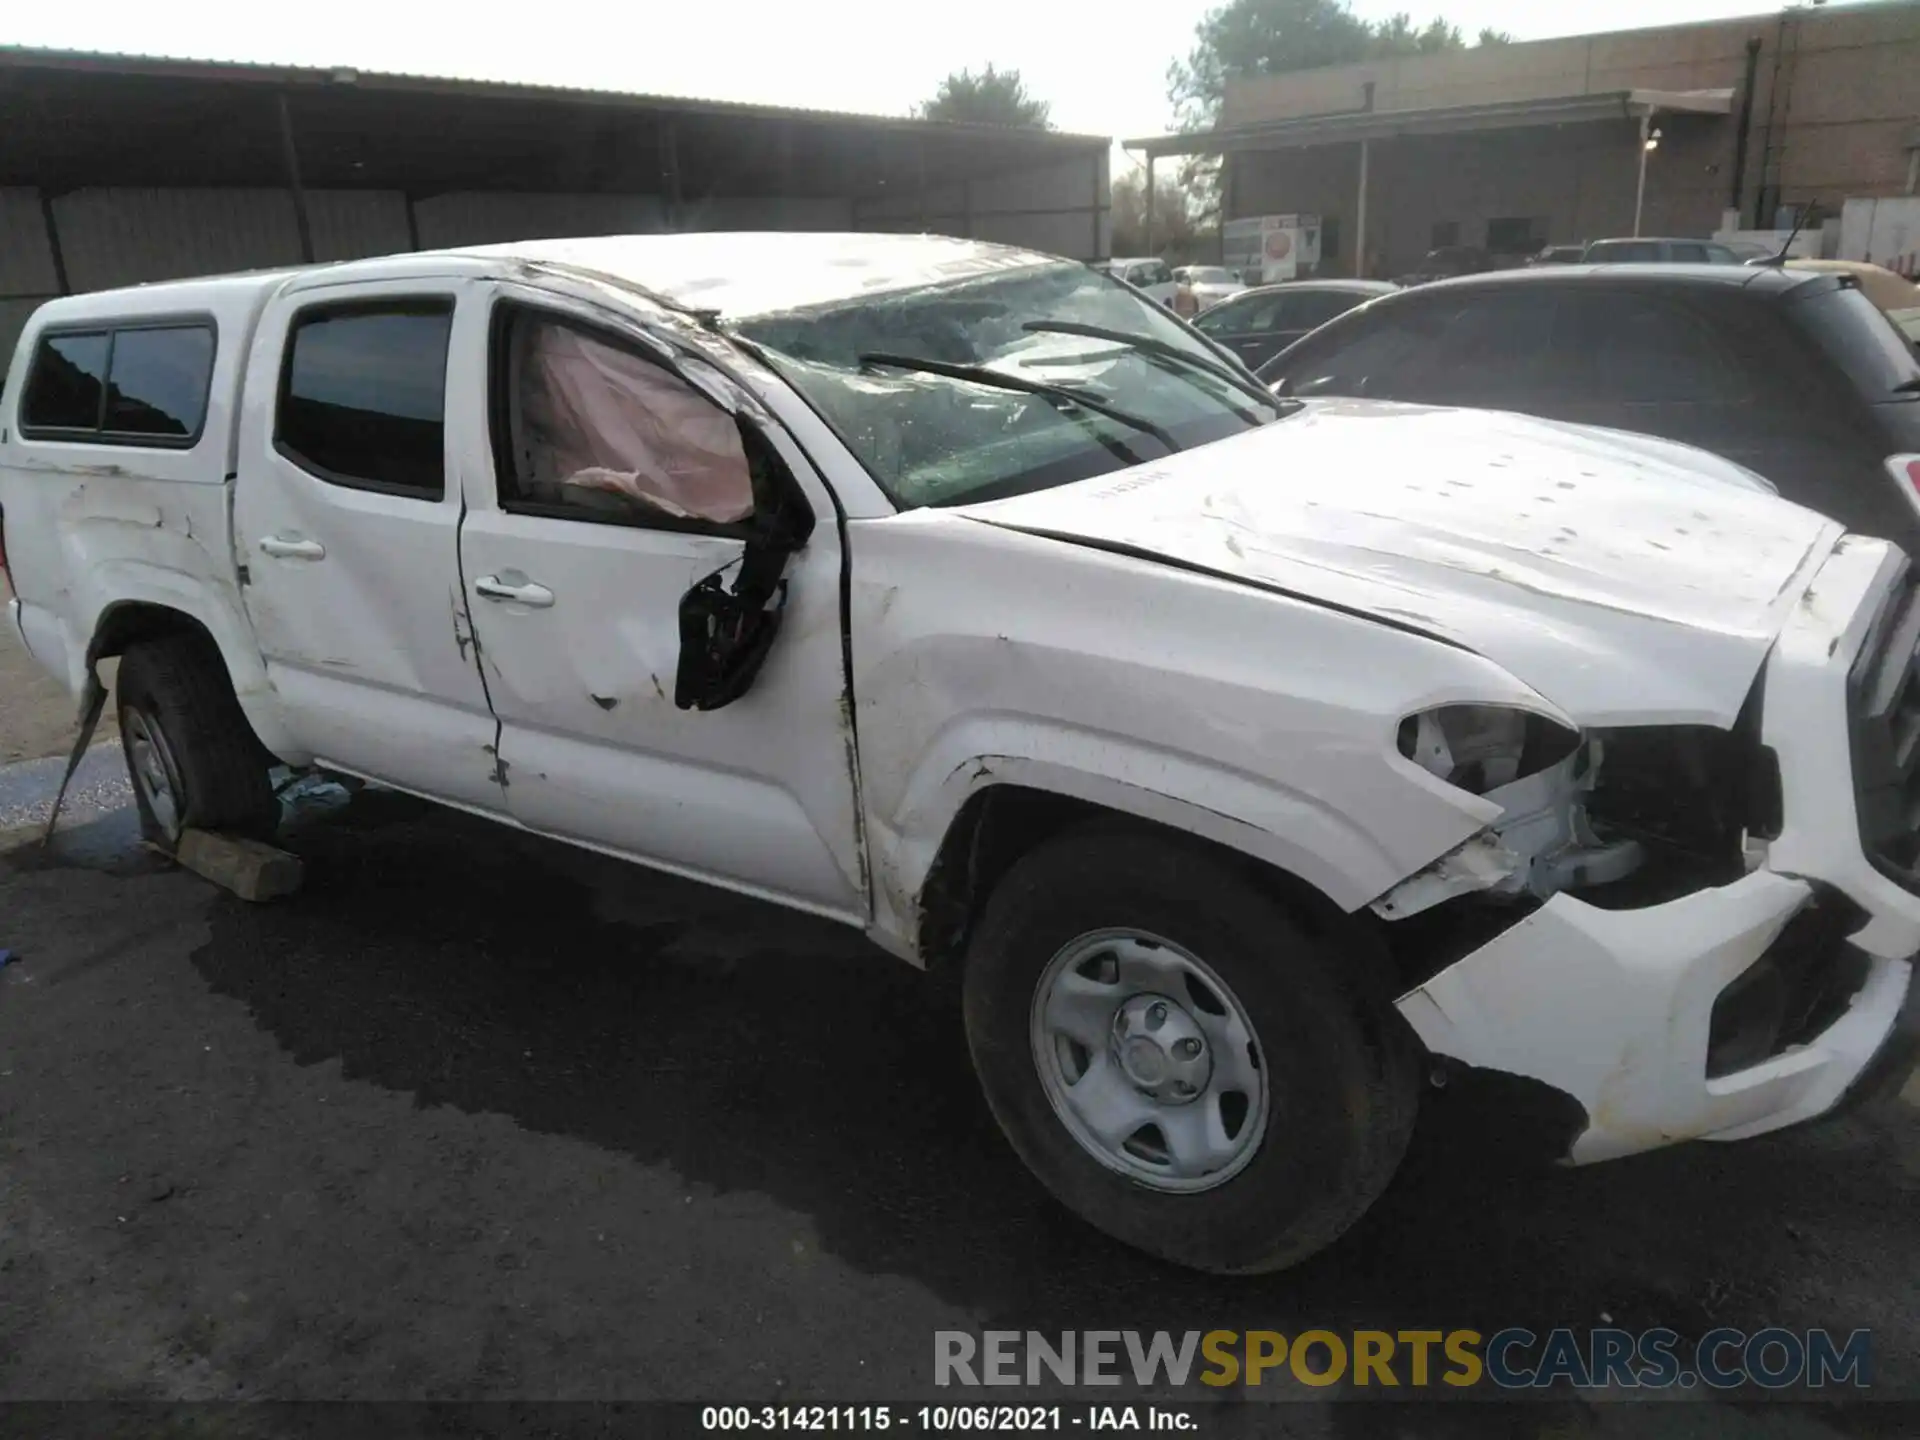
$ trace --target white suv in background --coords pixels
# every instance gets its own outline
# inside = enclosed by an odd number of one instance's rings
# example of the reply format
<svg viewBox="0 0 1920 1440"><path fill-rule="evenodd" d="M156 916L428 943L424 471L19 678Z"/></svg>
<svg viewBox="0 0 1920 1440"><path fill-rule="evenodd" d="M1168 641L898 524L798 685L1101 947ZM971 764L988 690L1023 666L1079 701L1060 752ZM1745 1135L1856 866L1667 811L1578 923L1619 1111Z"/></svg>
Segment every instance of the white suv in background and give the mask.
<svg viewBox="0 0 1920 1440"><path fill-rule="evenodd" d="M1149 257L1135 258L1116 258L1106 263L1104 267L1109 274L1147 295L1156 302L1171 307L1178 284L1174 273L1164 261Z"/></svg>
<svg viewBox="0 0 1920 1440"><path fill-rule="evenodd" d="M1194 293L1198 311L1204 311L1221 302L1244 292L1247 288L1231 270L1220 266L1191 265L1175 269L1172 273L1177 284L1186 286Z"/></svg>

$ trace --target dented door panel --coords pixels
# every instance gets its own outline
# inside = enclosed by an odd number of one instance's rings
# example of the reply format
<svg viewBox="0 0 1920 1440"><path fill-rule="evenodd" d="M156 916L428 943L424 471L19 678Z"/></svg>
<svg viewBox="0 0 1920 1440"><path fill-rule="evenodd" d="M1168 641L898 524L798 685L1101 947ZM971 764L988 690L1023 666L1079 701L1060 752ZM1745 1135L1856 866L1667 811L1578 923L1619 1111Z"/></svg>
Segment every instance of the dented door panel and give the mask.
<svg viewBox="0 0 1920 1440"><path fill-rule="evenodd" d="M812 507L830 518L813 526L803 548L784 557L777 629L751 682L718 709L676 704L685 596L715 576L727 588L737 582L750 546L741 536L504 509L494 455L481 433L470 434L462 466L467 507L459 546L480 663L499 728L497 753L474 758L500 777L512 818L531 828L844 920L865 921L864 862L854 798L840 601L841 548L829 498L801 455L769 424L760 429ZM537 605L477 590L486 580L541 588L550 598ZM463 350L463 384L485 394L485 358ZM518 304L538 292L502 288Z"/></svg>
<svg viewBox="0 0 1920 1440"><path fill-rule="evenodd" d="M319 763L483 811L499 811L502 793L485 769L467 761L492 741L495 727L472 649L458 566L457 539L461 502L450 446L443 446L446 480L440 496L388 493L329 480L277 443L277 388L293 322L318 307L427 300L453 305L455 328L468 288L456 279L347 284L298 285L271 304L262 319L248 366L249 397L242 411L234 502L234 551L248 578L241 594L290 732ZM445 388L444 433L453 436L482 419L450 384Z"/></svg>
<svg viewBox="0 0 1920 1440"><path fill-rule="evenodd" d="M848 776L839 627L837 541L828 530L797 561L784 623L751 690L719 710L682 709L674 703L681 597L704 578L736 565L744 547L738 540L562 521L475 507L462 530L462 558L468 577L517 572L552 591L553 604L538 609L510 601L476 604L475 629L489 693L501 725L497 762L510 813L523 825L706 878L731 882L836 915L859 913L859 873ZM492 755L474 755L474 769L493 770Z"/></svg>

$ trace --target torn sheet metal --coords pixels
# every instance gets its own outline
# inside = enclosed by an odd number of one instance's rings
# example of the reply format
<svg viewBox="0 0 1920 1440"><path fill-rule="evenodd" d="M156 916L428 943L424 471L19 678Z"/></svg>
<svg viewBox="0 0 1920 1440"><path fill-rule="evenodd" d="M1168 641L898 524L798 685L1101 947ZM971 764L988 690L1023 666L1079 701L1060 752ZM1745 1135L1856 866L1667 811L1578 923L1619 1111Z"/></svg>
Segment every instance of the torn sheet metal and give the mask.
<svg viewBox="0 0 1920 1440"><path fill-rule="evenodd" d="M1466 841L1373 902L1370 908L1383 919L1399 920L1424 911L1458 895L1497 890L1528 871L1528 859L1506 847L1494 833L1482 833Z"/></svg>
<svg viewBox="0 0 1920 1440"><path fill-rule="evenodd" d="M1629 877L1644 860L1644 848L1634 840L1605 841L1593 832L1586 813L1586 797L1593 790L1604 757L1601 743L1590 740L1550 767L1484 792L1482 797L1502 806L1502 814L1484 834L1475 836L1373 902L1371 908L1384 919L1404 919L1460 894L1479 892L1512 898L1526 893L1544 899L1566 889L1612 882ZM1415 746L1416 763L1451 764L1438 726L1423 715Z"/></svg>

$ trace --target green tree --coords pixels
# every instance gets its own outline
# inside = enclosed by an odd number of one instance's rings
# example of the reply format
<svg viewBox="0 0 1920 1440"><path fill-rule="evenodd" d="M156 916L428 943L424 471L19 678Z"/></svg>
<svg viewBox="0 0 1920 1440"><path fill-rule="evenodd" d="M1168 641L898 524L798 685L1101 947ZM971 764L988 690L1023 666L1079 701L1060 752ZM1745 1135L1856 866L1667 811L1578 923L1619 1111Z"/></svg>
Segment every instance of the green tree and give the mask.
<svg viewBox="0 0 1920 1440"><path fill-rule="evenodd" d="M1207 14L1196 28L1194 46L1185 60L1174 62L1169 71L1170 96L1186 128L1206 128L1216 122L1228 80L1347 63L1365 57L1374 31L1340 0L1232 0Z"/></svg>
<svg viewBox="0 0 1920 1440"><path fill-rule="evenodd" d="M1513 39L1512 35L1508 32L1490 27L1483 27L1479 32L1476 42L1476 47L1484 47L1511 44Z"/></svg>
<svg viewBox="0 0 1920 1440"><path fill-rule="evenodd" d="M1018 70L998 71L991 63L977 76L968 69L948 75L941 83L934 97L916 108L915 115L928 120L968 122L1050 130L1050 104L1033 98L1027 91Z"/></svg>
<svg viewBox="0 0 1920 1440"><path fill-rule="evenodd" d="M1183 128L1207 128L1217 122L1228 80L1356 62L1373 57L1435 53L1461 49L1466 45L1459 29L1439 16L1420 27L1404 11L1374 25L1355 15L1346 0L1230 0L1205 16L1195 30L1195 45L1185 59L1169 67L1169 93Z"/></svg>
<svg viewBox="0 0 1920 1440"><path fill-rule="evenodd" d="M1169 175L1164 168L1156 170L1151 251L1147 242L1145 172L1143 168L1130 170L1114 178L1111 189L1112 253L1116 255L1142 255L1150 253L1182 260L1194 258L1198 251L1201 203L1178 173Z"/></svg>
<svg viewBox="0 0 1920 1440"><path fill-rule="evenodd" d="M1437 17L1423 27L1416 27L1407 12L1400 12L1374 25L1368 50L1371 55L1384 57L1430 53L1462 48L1464 44L1458 28Z"/></svg>

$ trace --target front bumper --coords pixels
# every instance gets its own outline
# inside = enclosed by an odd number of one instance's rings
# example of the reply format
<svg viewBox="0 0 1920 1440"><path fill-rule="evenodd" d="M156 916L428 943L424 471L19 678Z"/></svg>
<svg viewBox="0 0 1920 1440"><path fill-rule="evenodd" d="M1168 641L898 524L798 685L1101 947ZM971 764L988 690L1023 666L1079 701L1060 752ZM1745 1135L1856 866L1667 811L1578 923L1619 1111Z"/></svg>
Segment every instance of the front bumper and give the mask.
<svg viewBox="0 0 1920 1440"><path fill-rule="evenodd" d="M1834 554L1796 605L1767 662L1762 740L1779 756L1784 825L1757 868L1737 881L1643 909L1608 911L1561 893L1491 941L1400 998L1397 1006L1431 1052L1473 1065L1531 1077L1567 1093L1585 1108L1589 1123L1568 1154L1575 1164L1613 1158L1688 1139L1736 1140L1811 1119L1835 1107L1892 1044L1920 945L1920 898L1875 868L1863 851L1854 800L1847 691L1848 671L1901 557L1881 542L1849 539ZM1714 1075L1709 1061L1716 1003L1729 985L1762 961L1790 924L1827 896L1844 897L1861 919L1843 941L1860 983L1816 1029L1755 1063Z"/></svg>

